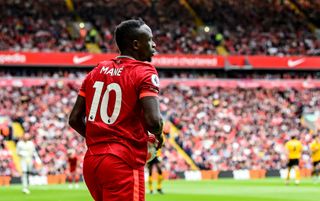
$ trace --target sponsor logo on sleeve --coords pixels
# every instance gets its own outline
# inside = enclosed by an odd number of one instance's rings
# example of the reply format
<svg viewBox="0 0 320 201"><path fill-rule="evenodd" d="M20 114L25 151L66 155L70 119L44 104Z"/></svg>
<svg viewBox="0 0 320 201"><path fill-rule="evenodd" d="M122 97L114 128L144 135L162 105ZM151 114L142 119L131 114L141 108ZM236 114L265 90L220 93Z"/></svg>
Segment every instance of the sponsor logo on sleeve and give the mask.
<svg viewBox="0 0 320 201"><path fill-rule="evenodd" d="M155 74L154 73L151 77L151 80L154 86L159 87L160 87L160 82L158 76Z"/></svg>

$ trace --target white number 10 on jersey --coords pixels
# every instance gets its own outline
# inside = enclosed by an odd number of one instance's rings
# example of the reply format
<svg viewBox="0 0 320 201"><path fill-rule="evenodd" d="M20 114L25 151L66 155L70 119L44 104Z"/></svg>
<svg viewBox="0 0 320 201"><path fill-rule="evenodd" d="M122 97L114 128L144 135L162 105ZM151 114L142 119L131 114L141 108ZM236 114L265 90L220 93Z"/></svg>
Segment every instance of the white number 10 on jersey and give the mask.
<svg viewBox="0 0 320 201"><path fill-rule="evenodd" d="M115 83L110 83L107 87L102 99L100 109L100 115L103 122L110 125L114 123L118 117L120 113L122 98L122 91L119 84ZM104 82L98 81L96 81L93 86L93 88L97 89L95 91L90 110L88 118L88 121L94 121L95 119L98 108L101 95L104 84ZM111 116L108 116L107 112L107 108L109 101L110 91L111 91L113 90L115 91L116 97L114 109Z"/></svg>

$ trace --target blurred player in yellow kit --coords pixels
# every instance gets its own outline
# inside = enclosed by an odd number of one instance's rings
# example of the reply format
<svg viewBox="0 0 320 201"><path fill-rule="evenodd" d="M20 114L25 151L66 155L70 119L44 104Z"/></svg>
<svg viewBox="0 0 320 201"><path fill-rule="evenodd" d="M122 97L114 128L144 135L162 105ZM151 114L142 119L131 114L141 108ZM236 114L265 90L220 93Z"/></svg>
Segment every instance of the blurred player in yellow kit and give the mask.
<svg viewBox="0 0 320 201"><path fill-rule="evenodd" d="M149 191L152 195L153 193L153 179L152 175L153 171L153 167L155 166L157 170L158 175L157 182L157 192L161 194L163 194L162 186L163 178L163 173L161 167L161 161L162 149L159 149L155 158L147 164L149 174L148 181ZM170 123L164 123L163 130L163 136L165 136L169 135L170 129L171 128L169 124ZM164 139L166 139L165 137Z"/></svg>
<svg viewBox="0 0 320 201"><path fill-rule="evenodd" d="M295 184L297 184L297 186L300 182L300 178L299 159L301 158L302 148L302 144L297 138L294 134L289 141L285 144L285 147L287 151L289 160L288 165L287 163L288 171L286 180L286 184L289 184L290 176L290 172L292 168L295 168Z"/></svg>
<svg viewBox="0 0 320 201"><path fill-rule="evenodd" d="M152 178L153 169L154 165L156 167L158 175L157 182L157 189L158 193L163 194L162 187L163 176L161 166L161 150L160 148L157 152L157 156L151 161L148 164L148 168L149 176L148 180L149 190L152 195L153 193L153 176Z"/></svg>
<svg viewBox="0 0 320 201"><path fill-rule="evenodd" d="M320 139L319 135L315 136L314 135L314 139L310 144L311 155L313 166L312 175L314 179L315 183L316 182L318 177L319 177L320 155Z"/></svg>

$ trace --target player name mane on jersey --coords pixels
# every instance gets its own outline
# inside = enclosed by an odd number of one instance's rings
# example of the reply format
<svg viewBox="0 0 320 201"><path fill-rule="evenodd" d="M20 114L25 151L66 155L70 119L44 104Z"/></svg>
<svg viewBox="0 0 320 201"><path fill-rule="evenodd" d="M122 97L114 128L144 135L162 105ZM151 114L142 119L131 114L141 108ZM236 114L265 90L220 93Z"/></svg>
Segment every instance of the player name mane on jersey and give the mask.
<svg viewBox="0 0 320 201"><path fill-rule="evenodd" d="M113 76L120 76L123 69L123 67L119 68L113 68L102 66L101 71L100 69L100 74L103 74Z"/></svg>

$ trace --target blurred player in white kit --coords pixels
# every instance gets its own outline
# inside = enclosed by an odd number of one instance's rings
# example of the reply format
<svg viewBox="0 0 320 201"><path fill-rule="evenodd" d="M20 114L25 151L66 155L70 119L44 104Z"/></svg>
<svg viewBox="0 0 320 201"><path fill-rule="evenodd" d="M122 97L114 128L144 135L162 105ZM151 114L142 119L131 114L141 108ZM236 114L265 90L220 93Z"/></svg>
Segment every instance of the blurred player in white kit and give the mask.
<svg viewBox="0 0 320 201"><path fill-rule="evenodd" d="M31 141L31 137L29 133L25 133L21 140L17 143L17 153L20 158L20 162L22 171L22 179L21 177L23 189L22 190L23 193L30 194L29 185L29 175L31 174L33 167L33 166L34 159L37 165L41 165L41 161L36 151L34 143Z"/></svg>

